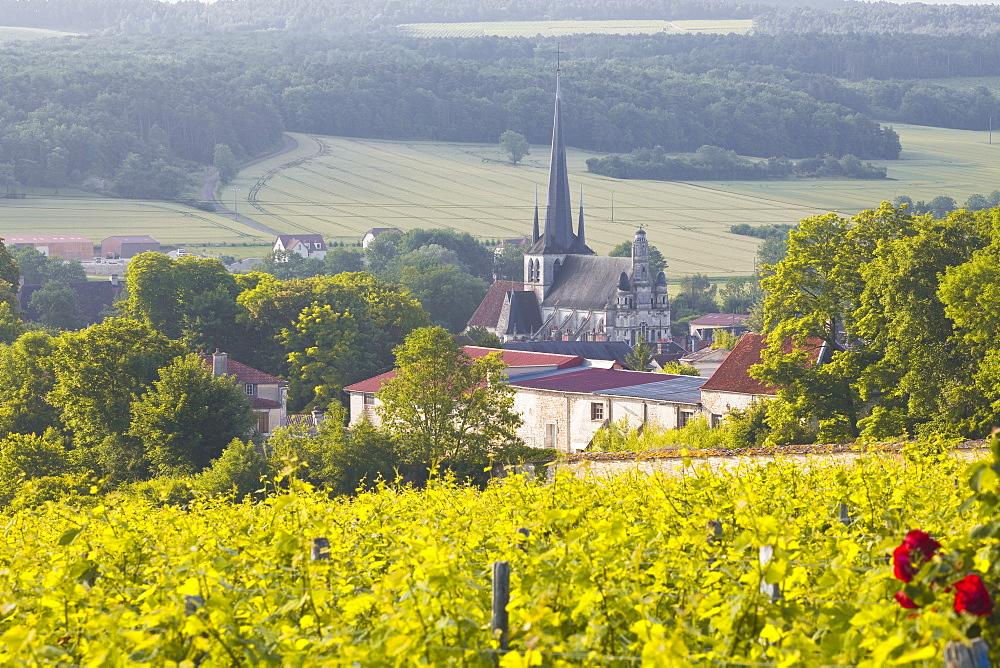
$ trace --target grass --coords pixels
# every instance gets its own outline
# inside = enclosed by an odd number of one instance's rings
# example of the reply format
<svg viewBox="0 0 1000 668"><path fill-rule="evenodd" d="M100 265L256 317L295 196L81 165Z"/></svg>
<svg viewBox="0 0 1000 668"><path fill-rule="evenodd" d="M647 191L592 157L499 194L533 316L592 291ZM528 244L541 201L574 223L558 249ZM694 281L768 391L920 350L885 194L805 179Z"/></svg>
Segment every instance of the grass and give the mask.
<svg viewBox="0 0 1000 668"><path fill-rule="evenodd" d="M253 243L268 243L273 241L256 230L219 215L168 202L115 199L97 196L85 191L60 189L58 196L51 190L36 188L23 199L0 199L0 217L3 233L12 234L38 233L43 234L75 233L85 235L97 244L106 237L118 234L147 234L166 244L182 245L194 241L234 244Z"/></svg>
<svg viewBox="0 0 1000 668"><path fill-rule="evenodd" d="M489 36L512 37L559 36L575 34L616 34L620 35L641 34L680 34L688 32L707 33L748 33L752 28L753 20L611 20L595 21L567 20L563 21L518 21L451 23L416 23L399 25L402 31L411 36L427 38L436 37L472 37Z"/></svg>
<svg viewBox="0 0 1000 668"><path fill-rule="evenodd" d="M64 32L37 28L0 26L0 43L9 41L35 39L51 37L57 37L79 35L79 33Z"/></svg>

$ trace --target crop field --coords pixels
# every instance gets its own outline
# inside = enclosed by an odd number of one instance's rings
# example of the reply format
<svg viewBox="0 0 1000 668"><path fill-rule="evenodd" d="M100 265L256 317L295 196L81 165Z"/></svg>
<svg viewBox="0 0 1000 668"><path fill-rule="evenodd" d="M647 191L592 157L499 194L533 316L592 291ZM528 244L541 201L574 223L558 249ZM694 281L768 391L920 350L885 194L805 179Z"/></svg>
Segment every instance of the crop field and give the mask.
<svg viewBox="0 0 1000 668"><path fill-rule="evenodd" d="M491 36L512 37L559 36L575 34L616 34L620 35L665 33L680 34L688 32L706 33L748 33L752 28L752 20L734 20L686 20L670 21L666 20L528 21L447 23L416 23L399 25L400 30L411 36L428 38L437 37L472 37Z"/></svg>
<svg viewBox="0 0 1000 668"><path fill-rule="evenodd" d="M987 194L1000 187L1000 130L995 134L993 145L988 144L988 133L907 125L894 125L903 147L900 161L871 161L887 167L889 179L880 181L832 180L713 182L703 182L706 186L728 194L734 193L767 199L776 205L809 206L818 212L838 210L849 215L874 206L884 200L892 201L898 195L908 195L915 201L928 201L939 195L952 196L960 206L973 193Z"/></svg>
<svg viewBox="0 0 1000 668"><path fill-rule="evenodd" d="M274 240L263 236L258 231L223 216L168 202L115 199L96 196L87 192L61 189L59 196L37 189L35 193L28 193L24 199L0 199L0 235L33 233L46 234L72 233L85 235L96 243L109 236L119 234L148 234L166 244L183 244L193 241L209 241L228 244L263 243Z"/></svg>
<svg viewBox="0 0 1000 668"><path fill-rule="evenodd" d="M65 32L36 28L4 26L0 26L0 43L8 41L23 40L51 37L56 37L76 35L80 33Z"/></svg>

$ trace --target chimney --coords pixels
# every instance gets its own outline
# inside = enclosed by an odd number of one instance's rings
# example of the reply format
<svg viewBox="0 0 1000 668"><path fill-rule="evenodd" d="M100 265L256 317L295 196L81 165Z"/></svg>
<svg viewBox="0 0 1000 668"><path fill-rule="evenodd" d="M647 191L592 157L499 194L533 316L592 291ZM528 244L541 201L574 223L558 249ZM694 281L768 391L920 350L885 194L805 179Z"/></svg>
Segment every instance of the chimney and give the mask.
<svg viewBox="0 0 1000 668"><path fill-rule="evenodd" d="M226 353L222 352L217 348L213 354L213 377L219 377L227 373L228 360L228 356Z"/></svg>
<svg viewBox="0 0 1000 668"><path fill-rule="evenodd" d="M110 284L114 287L119 287L119 278L118 274L112 274L110 277Z"/></svg>
<svg viewBox="0 0 1000 668"><path fill-rule="evenodd" d="M318 427L322 423L324 419L324 415L322 411L316 410L311 411L312 423L312 427Z"/></svg>

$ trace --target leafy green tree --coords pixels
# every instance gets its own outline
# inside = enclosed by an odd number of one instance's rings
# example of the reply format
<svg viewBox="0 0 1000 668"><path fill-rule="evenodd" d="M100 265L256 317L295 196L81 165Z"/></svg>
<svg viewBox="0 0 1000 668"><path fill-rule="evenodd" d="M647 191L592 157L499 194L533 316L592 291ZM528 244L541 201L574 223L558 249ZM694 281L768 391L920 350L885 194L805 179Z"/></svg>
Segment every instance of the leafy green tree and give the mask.
<svg viewBox="0 0 1000 668"><path fill-rule="evenodd" d="M219 174L219 180L221 184L225 185L231 182L239 170L239 166L231 148L226 144L219 143L215 145L213 155L213 163Z"/></svg>
<svg viewBox="0 0 1000 668"><path fill-rule="evenodd" d="M43 287L32 294L29 305L39 313L39 322L48 327L58 330L72 330L77 329L83 325L83 318L80 310L77 293L71 286L55 281L49 281Z"/></svg>
<svg viewBox="0 0 1000 668"><path fill-rule="evenodd" d="M80 262L75 260L67 262L57 257L47 257L40 252L28 246L19 246L10 249L10 255L16 259L21 270L21 277L26 285L43 285L50 281L54 281L65 284L87 281L86 274Z"/></svg>
<svg viewBox="0 0 1000 668"><path fill-rule="evenodd" d="M326 274L331 275L347 272L359 272L365 269L363 253L357 249L342 247L336 247L328 251L325 258Z"/></svg>
<svg viewBox="0 0 1000 668"><path fill-rule="evenodd" d="M493 274L494 280L519 281L523 281L524 277L524 253L521 247L511 244L504 244L499 252L494 255L494 269Z"/></svg>
<svg viewBox="0 0 1000 668"><path fill-rule="evenodd" d="M292 251L273 251L266 254L261 263L256 266L256 271L268 273L279 279L285 280L299 278L308 278L326 273L326 266L323 261L318 258L304 258L300 255Z"/></svg>
<svg viewBox="0 0 1000 668"><path fill-rule="evenodd" d="M500 148L509 156L511 163L517 165L525 156L530 154L530 147L524 136L519 133L509 130L501 134L499 141Z"/></svg>
<svg viewBox="0 0 1000 668"><path fill-rule="evenodd" d="M719 349L733 350L738 342L740 337L724 329L715 329L714 334L713 341L710 348Z"/></svg>
<svg viewBox="0 0 1000 668"><path fill-rule="evenodd" d="M79 332L65 332L58 337L52 360L55 384L47 399L60 411L63 423L72 437L81 461L89 468L109 474L118 479L144 477L143 445L129 436L132 404L151 388L158 375L157 371L183 352L182 346L140 322L124 318L112 318Z"/></svg>
<svg viewBox="0 0 1000 668"><path fill-rule="evenodd" d="M262 451L262 447L250 440L233 439L224 449L221 456L194 478L194 485L197 490L209 495L232 494L238 501L250 496L262 496L261 492L266 488L268 478L273 477L274 473Z"/></svg>
<svg viewBox="0 0 1000 668"><path fill-rule="evenodd" d="M476 346L496 348L501 349L503 346L502 341L494 334L488 331L485 327L476 326L467 329L465 333L473 342Z"/></svg>
<svg viewBox="0 0 1000 668"><path fill-rule="evenodd" d="M402 244L403 234L390 231L381 234L374 238L364 250L364 254L368 264L369 271L376 275L382 275L394 260L405 251Z"/></svg>
<svg viewBox="0 0 1000 668"><path fill-rule="evenodd" d="M644 371L648 370L654 355L654 349L647 342L641 334L637 338L636 344L633 347L633 352L626 356L625 362L632 370L639 371Z"/></svg>
<svg viewBox="0 0 1000 668"><path fill-rule="evenodd" d="M414 330L395 351L398 367L396 376L385 383L379 394L382 403L378 409L384 429L398 440L401 461L420 463L486 463L491 456L509 446L522 445L514 431L522 421L513 408L513 392L507 383L499 351L477 360L470 359L456 343L452 335L439 326Z"/></svg>
<svg viewBox="0 0 1000 668"><path fill-rule="evenodd" d="M10 301L7 301L2 298L3 287L0 287L0 344L5 344L13 342L26 331L26 328L20 312Z"/></svg>
<svg viewBox="0 0 1000 668"><path fill-rule="evenodd" d="M62 475L71 471L73 466L64 446L50 434L46 436L31 434L9 434L0 441L0 505L8 505L26 481L37 478Z"/></svg>
<svg viewBox="0 0 1000 668"><path fill-rule="evenodd" d="M224 449L232 440L248 437L255 422L255 415L246 396L230 377L213 377L198 355L192 354L174 360L159 370L159 380L153 382L153 387L131 405L132 419L128 434L142 444L154 472L158 475L185 475L201 471L222 454Z"/></svg>
<svg viewBox="0 0 1000 668"><path fill-rule="evenodd" d="M51 427L60 428L59 412L46 398L52 389L54 372L51 358L56 348L56 339L44 332L32 331L23 334L9 346L0 347L0 434L15 433L27 434L32 433L41 434Z"/></svg>
<svg viewBox="0 0 1000 668"><path fill-rule="evenodd" d="M7 294L12 294L16 295L17 287L20 281L20 268L16 259L12 256L0 236L0 298L7 299Z"/></svg>
<svg viewBox="0 0 1000 668"><path fill-rule="evenodd" d="M760 287L759 278L755 276L730 278L719 293L719 297L722 301L721 313L749 314L754 305L763 300L764 292Z"/></svg>
<svg viewBox="0 0 1000 668"><path fill-rule="evenodd" d="M661 369L662 373L678 375L700 376L700 371L692 366L686 365L676 361L671 361L663 364Z"/></svg>
<svg viewBox="0 0 1000 668"><path fill-rule="evenodd" d="M486 294L488 287L481 279L468 275L453 265L424 262L419 265L403 267L400 278L400 283L408 288L429 314L433 323L440 325L455 333L462 331L470 318Z"/></svg>
<svg viewBox="0 0 1000 668"><path fill-rule="evenodd" d="M391 482L397 478L396 472L399 462L398 448L394 439L390 435L377 430L368 420L364 420L349 430L347 438L334 444L330 449L330 459L332 475L328 485L331 491L341 494L353 494L360 489L372 490L380 481Z"/></svg>

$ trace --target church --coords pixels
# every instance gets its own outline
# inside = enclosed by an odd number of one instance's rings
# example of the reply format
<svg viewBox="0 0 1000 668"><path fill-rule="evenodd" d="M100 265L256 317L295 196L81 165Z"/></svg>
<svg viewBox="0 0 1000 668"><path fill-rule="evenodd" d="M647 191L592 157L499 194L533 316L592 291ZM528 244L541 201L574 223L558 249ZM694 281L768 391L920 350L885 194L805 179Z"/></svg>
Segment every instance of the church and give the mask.
<svg viewBox="0 0 1000 668"><path fill-rule="evenodd" d="M505 342L515 340L624 341L633 346L640 336L649 343L670 337L670 314L666 277L662 271L655 276L650 276L648 246L645 230L639 229L634 235L631 258L598 256L586 243L582 189L575 233L561 117L561 95L557 71L555 104L549 178L543 231L540 227L538 202L536 197L531 244L524 252L524 282L496 282L469 322L469 327L484 327Z"/></svg>

